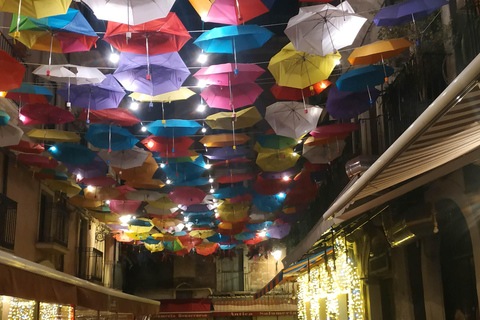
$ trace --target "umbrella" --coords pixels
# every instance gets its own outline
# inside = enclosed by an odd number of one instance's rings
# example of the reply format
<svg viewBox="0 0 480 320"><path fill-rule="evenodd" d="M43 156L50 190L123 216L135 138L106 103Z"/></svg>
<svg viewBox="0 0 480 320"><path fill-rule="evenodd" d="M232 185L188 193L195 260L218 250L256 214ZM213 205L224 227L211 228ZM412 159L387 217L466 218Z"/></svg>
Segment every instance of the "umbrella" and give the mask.
<svg viewBox="0 0 480 320"><path fill-rule="evenodd" d="M278 84L274 84L270 89L270 90L277 100L291 100L296 101L316 95L320 93L329 86L331 85L331 82L327 80L324 80L314 84L312 86L302 89L280 86Z"/></svg>
<svg viewBox="0 0 480 320"><path fill-rule="evenodd" d="M40 170L35 172L34 175L36 178L41 179L61 180L67 180L68 176L63 172L56 170L52 169L44 168Z"/></svg>
<svg viewBox="0 0 480 320"><path fill-rule="evenodd" d="M106 201L111 199L115 199L121 196L121 192L117 189L112 187L96 187L90 186L88 187L83 189L84 197L88 199L94 199L102 201ZM105 209L109 211L111 210L107 207Z"/></svg>
<svg viewBox="0 0 480 320"><path fill-rule="evenodd" d="M403 38L399 38L397 39L393 39L378 41L355 49L350 55L348 59L351 65L362 65L373 64L380 61L383 63L385 58L386 59L396 56L406 49L414 44Z"/></svg>
<svg viewBox="0 0 480 320"><path fill-rule="evenodd" d="M96 156L96 153L86 147L82 145L70 143L59 143L49 148L49 152L51 153L52 157L59 161L75 165L87 164L92 162Z"/></svg>
<svg viewBox="0 0 480 320"><path fill-rule="evenodd" d="M283 204L283 200L285 199L285 195L256 195L253 199L253 204L260 210L267 212L273 212L281 208Z"/></svg>
<svg viewBox="0 0 480 320"><path fill-rule="evenodd" d="M211 160L224 160L235 159L240 157L244 157L247 153L248 149L243 147L239 147L234 149L231 147L225 147L221 148L217 148L211 149L204 153L204 156Z"/></svg>
<svg viewBox="0 0 480 320"><path fill-rule="evenodd" d="M220 243L225 242L229 240L229 237L218 233L217 234L207 238L208 241L212 243Z"/></svg>
<svg viewBox="0 0 480 320"><path fill-rule="evenodd" d="M340 157L346 145L345 141L341 140L329 144L317 146L312 146L304 145L302 155L309 161L314 164L324 164L329 163L339 157Z"/></svg>
<svg viewBox="0 0 480 320"><path fill-rule="evenodd" d="M193 162L173 163L168 163L162 168L165 173L167 177L171 179L175 185L179 185L188 181L190 181L202 184L207 184L200 181L197 181L206 169L205 164L203 157L197 157Z"/></svg>
<svg viewBox="0 0 480 320"><path fill-rule="evenodd" d="M185 100L196 94L196 93L189 89L185 87L180 87L180 89L173 91L154 96L151 96L147 94L137 93L133 93L128 96L136 101L145 102L156 102L169 103L175 101Z"/></svg>
<svg viewBox="0 0 480 320"><path fill-rule="evenodd" d="M52 169L58 166L58 162L54 159L51 158L33 154L20 154L17 156L17 160L27 165L28 165L41 168L48 168Z"/></svg>
<svg viewBox="0 0 480 320"><path fill-rule="evenodd" d="M81 140L80 136L73 132L69 131L64 131L53 129L31 129L26 135L31 138L39 140L57 142L78 142Z"/></svg>
<svg viewBox="0 0 480 320"><path fill-rule="evenodd" d="M131 191L126 194L126 198L129 200L142 201L154 201L158 200L164 196L160 193L155 191L147 190L139 190L135 191Z"/></svg>
<svg viewBox="0 0 480 320"><path fill-rule="evenodd" d="M292 43L297 51L301 51L322 56L335 52L339 49L352 45L352 44L363 25L367 19L355 13L348 1L341 1L337 7L327 4L321 5L300 7L298 14L290 19L286 28L285 33Z"/></svg>
<svg viewBox="0 0 480 320"><path fill-rule="evenodd" d="M374 23L378 26L396 26L417 20L428 15L443 6L448 4L448 1L442 0L406 0L406 1L382 8L373 19Z"/></svg>
<svg viewBox="0 0 480 320"><path fill-rule="evenodd" d="M219 216L222 220L223 221L232 222L236 222L241 220L245 218L248 214L249 206L244 203L229 203L225 202L218 206L217 208Z"/></svg>
<svg viewBox="0 0 480 320"><path fill-rule="evenodd" d="M131 161L136 161L137 165L139 162L139 165L134 166L135 163L130 163L129 159L125 160L125 164L130 168L125 168L115 167L113 162L119 161L121 165L123 162L119 159L111 160L110 165L112 166L119 177L124 180L134 181L151 179L158 168L158 165L155 160L150 153L146 152L147 156L141 164L138 159L134 159ZM112 152L111 154L115 157L117 155ZM103 158L101 154L99 155Z"/></svg>
<svg viewBox="0 0 480 320"><path fill-rule="evenodd" d="M23 106L20 110L20 119L22 115L26 118L22 121L25 125L42 124L62 124L70 122L75 121L75 116L69 111L47 103L28 103Z"/></svg>
<svg viewBox="0 0 480 320"><path fill-rule="evenodd" d="M248 105L252 105L258 97L263 91L260 86L252 82L248 82L228 87L216 85L211 85L202 91L201 95L202 97L210 108L216 108L228 110L234 110Z"/></svg>
<svg viewBox="0 0 480 320"><path fill-rule="evenodd" d="M144 218L139 218L137 219L133 219L128 222L128 228L130 232L137 233L147 233L153 228L153 224L151 220Z"/></svg>
<svg viewBox="0 0 480 320"><path fill-rule="evenodd" d="M20 12L21 15L23 15L35 18L42 18L60 14L65 14L70 6L71 0L60 0L50 1L41 4L40 6L36 0L4 0L0 1L0 5L1 11L13 13L15 14Z"/></svg>
<svg viewBox="0 0 480 320"><path fill-rule="evenodd" d="M126 180L125 183L126 184L135 188L148 189L157 189L162 188L165 184L160 180L147 177L141 177L131 180Z"/></svg>
<svg viewBox="0 0 480 320"><path fill-rule="evenodd" d="M8 124L7 125L1 126L0 127L0 147L13 146L15 146L19 144L21 139L23 135L23 132L19 127Z"/></svg>
<svg viewBox="0 0 480 320"><path fill-rule="evenodd" d="M253 231L257 231L261 230L266 229L271 226L272 226L273 222L271 221L267 221L263 222L254 224L247 224L246 227L249 230Z"/></svg>
<svg viewBox="0 0 480 320"><path fill-rule="evenodd" d="M296 51L292 43L288 43L281 51L271 58L268 68L274 77L278 85L283 86L301 89L308 87L327 79L330 75L336 64L341 58L340 54L329 54L325 56L320 56L298 51Z"/></svg>
<svg viewBox="0 0 480 320"><path fill-rule="evenodd" d="M89 119L91 123L95 123L112 125L123 126L132 126L141 122L139 119L128 110L123 108L112 108L114 109L94 110L90 110L89 115ZM81 113L78 119L86 121L88 112L85 108Z"/></svg>
<svg viewBox="0 0 480 320"><path fill-rule="evenodd" d="M339 123L335 124L320 126L311 131L310 134L315 138L332 138L341 137L347 134L347 135L356 130L360 128L358 124L352 123Z"/></svg>
<svg viewBox="0 0 480 320"><path fill-rule="evenodd" d="M203 21L231 25L239 25L245 23L245 22L265 13L269 11L269 8L260 0L214 0L206 11L201 5L197 11L197 4L192 4ZM189 2L193 3L204 1L192 0Z"/></svg>
<svg viewBox="0 0 480 320"><path fill-rule="evenodd" d="M123 86L127 90L154 96L173 91L179 90L183 83L190 74L189 70L177 52L171 52L149 56L145 55L123 52L120 57L119 65L114 74L115 77Z"/></svg>
<svg viewBox="0 0 480 320"><path fill-rule="evenodd" d="M223 250L228 250L232 249L237 246L238 243L233 243L235 244L224 245L220 245L220 249Z"/></svg>
<svg viewBox="0 0 480 320"><path fill-rule="evenodd" d="M281 222L279 221L281 220L276 220L274 224L266 230L267 235L269 238L280 239L284 238L286 236L290 233L291 227L289 224L285 224Z"/></svg>
<svg viewBox="0 0 480 320"><path fill-rule="evenodd" d="M291 101L283 101L281 102L277 102L267 107L265 118L276 134L297 139L315 128L322 112L321 108L316 106L306 105L302 103Z"/></svg>
<svg viewBox="0 0 480 320"><path fill-rule="evenodd" d="M18 144L9 146L7 147L11 150L12 150L24 153L33 154L39 154L43 152L45 148L41 145L37 143L33 143L22 140L20 140ZM0 134L1 132L1 127L0 129Z"/></svg>
<svg viewBox="0 0 480 320"><path fill-rule="evenodd" d="M63 83L79 85L100 83L105 79L105 75L99 70L97 68L81 66L70 64L64 64L62 65L42 65L37 68L32 73L43 78L49 81L53 81L59 83Z"/></svg>
<svg viewBox="0 0 480 320"><path fill-rule="evenodd" d="M310 171L304 170L295 177L295 181L294 186L286 195L284 203L290 205L294 205L308 203L315 200L316 196L317 198L318 187L316 183L312 181Z"/></svg>
<svg viewBox="0 0 480 320"><path fill-rule="evenodd" d="M86 178L94 178L104 176L108 173L108 167L104 160L97 155L96 155L92 162L81 164L75 165L77 164L64 163L70 173L71 173L77 177L77 180L81 181ZM89 185L86 182L85 184Z"/></svg>
<svg viewBox="0 0 480 320"><path fill-rule="evenodd" d="M369 89L369 91L365 90L361 91L339 91L335 85L329 91L325 108L328 113L335 119L349 120L366 111L370 110L373 106L373 104L380 95L380 91L374 88ZM369 103L371 99L372 103Z"/></svg>
<svg viewBox="0 0 480 320"><path fill-rule="evenodd" d="M172 211L170 210L175 208L175 210L173 212L178 208L176 203L173 203L168 196L165 196L156 201L150 201L148 206L147 207L155 208L163 210L167 210Z"/></svg>
<svg viewBox="0 0 480 320"><path fill-rule="evenodd" d="M253 185L253 189L260 195L276 195L280 193L285 191L289 186L291 181L282 179L265 179L259 176ZM259 210L266 211L268 210L264 210L261 209Z"/></svg>
<svg viewBox="0 0 480 320"><path fill-rule="evenodd" d="M9 122L10 118L10 117L7 112L3 111L5 110L0 110L0 126L4 126L5 125Z"/></svg>
<svg viewBox="0 0 480 320"><path fill-rule="evenodd" d="M0 49L0 65L3 67L0 71L0 91L6 91L18 88L21 86L22 82L26 69L26 68L15 59L6 52Z"/></svg>
<svg viewBox="0 0 480 320"><path fill-rule="evenodd" d="M164 250L165 249L164 244L160 242L161 243L155 244L150 244L146 242L144 242L144 245L146 249L153 253L156 252L160 252Z"/></svg>
<svg viewBox="0 0 480 320"><path fill-rule="evenodd" d="M219 129L230 130L246 128L250 127L254 125L262 119L261 115L255 107L250 107L236 112L236 118L232 118L232 112L220 112L209 116L204 120L210 128L215 129Z"/></svg>
<svg viewBox="0 0 480 320"><path fill-rule="evenodd" d="M280 179L285 181L286 179L288 182L289 177L295 174L296 172L295 168L291 168L284 171L278 172L261 172L259 175L260 178L267 179L280 180Z"/></svg>
<svg viewBox="0 0 480 320"><path fill-rule="evenodd" d="M203 67L193 75L197 79L208 85L210 84L215 85L226 86L254 82L259 76L265 72L265 71L257 65L240 63L237 64L237 72L235 72L235 65L231 63L225 63L227 64L212 65L208 67Z"/></svg>
<svg viewBox="0 0 480 320"><path fill-rule="evenodd" d="M126 52L145 55L156 55L171 52L178 52L191 37L180 20L174 12L169 12L167 16L144 23L134 24L126 24L109 21L106 32L103 39L121 52Z"/></svg>
<svg viewBox="0 0 480 320"><path fill-rule="evenodd" d="M221 188L217 190L216 190L214 194L213 194L215 198L220 199L228 199L233 198L239 196L241 196L250 192L250 190L245 187L241 186L233 186L229 187Z"/></svg>
<svg viewBox="0 0 480 320"><path fill-rule="evenodd" d="M339 91L362 91L380 85L394 73L394 69L388 66L376 65L369 65L369 66L360 68L347 72L343 74L337 79L336 84Z"/></svg>
<svg viewBox="0 0 480 320"><path fill-rule="evenodd" d="M263 148L276 149L283 149L297 145L297 140L292 138L278 135L274 134L268 134L257 137L257 141L259 145Z"/></svg>
<svg viewBox="0 0 480 320"><path fill-rule="evenodd" d="M252 161L252 160L244 158L234 158L232 159L228 159L224 161L219 161L213 164L212 163L212 167L225 167L237 164L251 163Z"/></svg>
<svg viewBox="0 0 480 320"><path fill-rule="evenodd" d="M131 200L110 200L109 207L111 211L120 214L134 214L142 203L141 201Z"/></svg>
<svg viewBox="0 0 480 320"><path fill-rule="evenodd" d="M156 19L166 17L176 0L118 0L114 1L102 0L83 0L88 5L99 20L106 20L129 24L133 26L147 22Z"/></svg>
<svg viewBox="0 0 480 320"><path fill-rule="evenodd" d="M134 241L134 239L129 237L126 233L122 232L114 235L112 236L119 242L128 243Z"/></svg>
<svg viewBox="0 0 480 320"><path fill-rule="evenodd" d="M244 232L234 235L234 238L237 240L241 240L241 241L253 239L255 236L255 234L251 232Z"/></svg>
<svg viewBox="0 0 480 320"><path fill-rule="evenodd" d="M142 166L142 165L148 157L149 153L144 150L137 147L133 147L132 149L128 150L115 151L109 152L106 150L102 150L98 153L101 158L112 166L124 170Z"/></svg>
<svg viewBox="0 0 480 320"><path fill-rule="evenodd" d="M230 184L239 182L251 180L255 178L255 175L250 173L245 173L241 174L233 174L222 176L216 179L217 183L221 183L223 184L230 183Z"/></svg>
<svg viewBox="0 0 480 320"><path fill-rule="evenodd" d="M129 149L133 148L139 140L134 136L127 130L123 128L115 126L99 124L91 124L84 138L89 142L95 147L103 149L108 149L109 152L113 151L117 151Z"/></svg>
<svg viewBox="0 0 480 320"><path fill-rule="evenodd" d="M112 186L117 184L117 181L114 179L110 177L106 176L97 176L99 177L86 178L82 179L81 182L82 184L94 186L103 186L107 187L108 186Z"/></svg>
<svg viewBox="0 0 480 320"><path fill-rule="evenodd" d="M147 239L150 236L149 233L145 232L138 232L138 233L133 231L132 231L125 232L126 235L134 240L143 241ZM135 229L135 226L134 227Z"/></svg>
<svg viewBox="0 0 480 320"><path fill-rule="evenodd" d="M176 204L174 207L170 208L161 208L155 207L150 204L149 204L144 208L147 213L151 215L170 215L176 211L177 209ZM163 197L165 198L161 198L159 201L163 199L170 199L167 197Z"/></svg>
<svg viewBox="0 0 480 320"><path fill-rule="evenodd" d="M140 142L147 147L150 151L159 152L162 156L164 153L166 157L174 157L170 154L179 151L186 151L192 145L194 141L187 137L182 137L172 138L160 137L151 135ZM189 154L185 156L191 156Z"/></svg>
<svg viewBox="0 0 480 320"><path fill-rule="evenodd" d="M256 163L262 170L270 172L277 172L284 171L294 166L300 156L291 149L289 148L279 150L275 150L275 152L262 152L257 155Z"/></svg>
<svg viewBox="0 0 480 320"><path fill-rule="evenodd" d="M245 240L244 243L247 245L254 245L260 243L260 242L268 240L269 239L265 236L263 237L257 234L254 238L249 240Z"/></svg>
<svg viewBox="0 0 480 320"><path fill-rule="evenodd" d="M53 95L47 88L40 86L31 85L26 83L22 83L18 89L14 89L7 92L5 98L27 103L47 103L51 99Z"/></svg>
<svg viewBox="0 0 480 320"><path fill-rule="evenodd" d="M188 206L194 204L198 204L202 202L206 195L203 191L194 187L190 187L186 186L187 187L179 187L170 192L169 196L172 202Z"/></svg>
<svg viewBox="0 0 480 320"><path fill-rule="evenodd" d="M85 208L92 209L102 206L102 201L90 199L86 199L83 197L78 195L70 198L69 200L71 204Z"/></svg>
<svg viewBox="0 0 480 320"><path fill-rule="evenodd" d="M202 239L198 238L192 237L189 235L184 235L186 236L182 236L178 237L178 239L182 244L183 246L189 250L190 250L194 247L201 244L203 242Z"/></svg>
<svg viewBox="0 0 480 320"><path fill-rule="evenodd" d="M172 228L180 224L182 221L178 219L165 219L153 218L152 221L155 226L163 229Z"/></svg>
<svg viewBox="0 0 480 320"><path fill-rule="evenodd" d="M223 147L232 146L235 144L237 145L246 143L250 138L250 137L245 134L236 134L235 136L235 140L234 142L231 134L217 134L215 135L205 135L200 141L204 146L209 148L212 147Z"/></svg>
<svg viewBox="0 0 480 320"><path fill-rule="evenodd" d="M151 132L154 136L171 137L179 137L183 136L194 135L201 127L201 125L195 121L191 120L173 119L167 120L157 120L150 123L146 125L147 131Z"/></svg>
<svg viewBox="0 0 480 320"><path fill-rule="evenodd" d="M164 243L165 249L170 251L173 252L179 251L183 249L183 247L181 243L178 239L176 239L172 241L165 241Z"/></svg>
<svg viewBox="0 0 480 320"><path fill-rule="evenodd" d="M81 187L69 180L51 180L47 179L45 181L48 186L48 187L54 191L58 191L69 195L75 195L79 193L82 189Z"/></svg>
<svg viewBox="0 0 480 320"><path fill-rule="evenodd" d="M219 246L218 243L205 243L207 244L202 244L195 247L195 249L196 253L201 255L206 256L212 254L216 251Z"/></svg>

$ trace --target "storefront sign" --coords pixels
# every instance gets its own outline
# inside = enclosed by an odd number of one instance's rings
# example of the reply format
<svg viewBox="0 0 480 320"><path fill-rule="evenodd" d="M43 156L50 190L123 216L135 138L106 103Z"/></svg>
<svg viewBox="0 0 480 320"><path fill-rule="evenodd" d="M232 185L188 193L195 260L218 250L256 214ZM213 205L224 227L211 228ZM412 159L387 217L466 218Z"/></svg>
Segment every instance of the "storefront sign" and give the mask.
<svg viewBox="0 0 480 320"><path fill-rule="evenodd" d="M278 316L297 315L297 311L254 311L250 312L217 312L193 313L195 312L189 313L161 313L156 315L151 318L153 319L170 319L193 318L198 318L221 317L233 317L256 316Z"/></svg>

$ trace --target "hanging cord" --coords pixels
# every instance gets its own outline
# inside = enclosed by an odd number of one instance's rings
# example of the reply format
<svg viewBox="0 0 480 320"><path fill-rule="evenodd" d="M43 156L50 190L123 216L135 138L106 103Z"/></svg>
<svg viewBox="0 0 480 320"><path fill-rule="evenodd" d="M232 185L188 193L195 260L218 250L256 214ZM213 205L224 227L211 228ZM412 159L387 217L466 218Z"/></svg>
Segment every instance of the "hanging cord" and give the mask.
<svg viewBox="0 0 480 320"><path fill-rule="evenodd" d="M54 38L54 34L52 31L51 36L50 46L49 59L49 63L48 70L46 72L47 77L50 77L52 60L53 43Z"/></svg>
<svg viewBox="0 0 480 320"><path fill-rule="evenodd" d="M131 5L130 4L130 0L127 0L127 25L126 40L127 44L130 38L131 39L132 36L130 30L130 9Z"/></svg>
<svg viewBox="0 0 480 320"><path fill-rule="evenodd" d="M111 122L109 125L109 141L108 152L110 153L112 152L111 145L112 134L111 133Z"/></svg>
<svg viewBox="0 0 480 320"><path fill-rule="evenodd" d="M149 58L149 50L148 33L146 36L146 50L147 68L147 74L146 78L147 80L151 81L150 67Z"/></svg>
<svg viewBox="0 0 480 320"><path fill-rule="evenodd" d="M238 73L237 59L236 48L236 43L235 38L232 38L233 49L234 53L234 63L235 69L234 71L235 77Z"/></svg>

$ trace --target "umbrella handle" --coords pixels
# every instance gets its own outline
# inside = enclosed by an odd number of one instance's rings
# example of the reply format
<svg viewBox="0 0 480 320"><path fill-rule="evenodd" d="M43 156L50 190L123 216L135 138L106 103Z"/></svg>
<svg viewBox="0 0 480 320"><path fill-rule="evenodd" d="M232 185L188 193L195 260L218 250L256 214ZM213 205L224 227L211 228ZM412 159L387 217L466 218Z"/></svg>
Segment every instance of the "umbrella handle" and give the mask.
<svg viewBox="0 0 480 320"><path fill-rule="evenodd" d="M49 59L49 64L48 69L46 73L47 77L50 77L50 67L52 63L52 58L53 44L54 34L52 31L51 36L50 46Z"/></svg>
<svg viewBox="0 0 480 320"><path fill-rule="evenodd" d="M302 96L302 98L304 107L304 111L307 115L308 111L306 105L304 94L303 89L301 90Z"/></svg>
<svg viewBox="0 0 480 320"><path fill-rule="evenodd" d="M235 78L238 74L237 60L236 47L236 42L234 37L232 38L232 42L234 57L234 62L235 68L234 72Z"/></svg>
<svg viewBox="0 0 480 320"><path fill-rule="evenodd" d="M67 92L67 102L66 104L67 108L71 108L70 95L71 84L70 81L70 77L68 77Z"/></svg>
<svg viewBox="0 0 480 320"><path fill-rule="evenodd" d="M146 78L147 80L151 81L150 67L149 58L149 50L148 33L146 36L146 50L147 68L147 74Z"/></svg>
<svg viewBox="0 0 480 320"><path fill-rule="evenodd" d="M370 104L373 104L373 102L370 91L369 92L369 87L367 84L367 90L370 101Z"/></svg>
<svg viewBox="0 0 480 320"><path fill-rule="evenodd" d="M386 73L386 69L384 61L383 55L382 53L381 58L382 63L385 79L384 77L385 82L389 83L388 82L388 78Z"/></svg>
<svg viewBox="0 0 480 320"><path fill-rule="evenodd" d="M16 32L14 32L14 38L18 38L20 35L19 27L21 18L21 12L22 0L19 0L19 4L17 18L17 25Z"/></svg>

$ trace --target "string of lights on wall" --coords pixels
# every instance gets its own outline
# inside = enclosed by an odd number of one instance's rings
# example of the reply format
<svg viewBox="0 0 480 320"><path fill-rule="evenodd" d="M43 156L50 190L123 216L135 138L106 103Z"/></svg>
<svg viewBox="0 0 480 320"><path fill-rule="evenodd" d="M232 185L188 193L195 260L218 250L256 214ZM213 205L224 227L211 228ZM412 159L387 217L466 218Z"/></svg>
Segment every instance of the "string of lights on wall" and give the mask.
<svg viewBox="0 0 480 320"><path fill-rule="evenodd" d="M28 320L35 319L36 307L36 301L28 300L6 296L2 296L0 302L0 310L8 309L7 320ZM39 320L74 320L74 307L67 305L60 305L40 302L39 305Z"/></svg>

